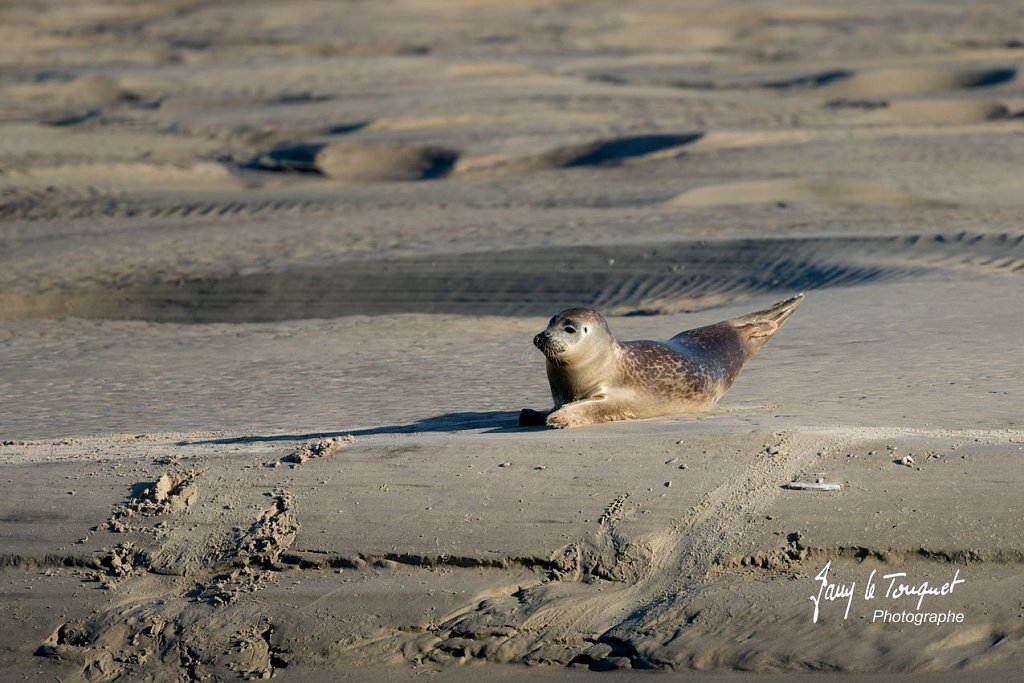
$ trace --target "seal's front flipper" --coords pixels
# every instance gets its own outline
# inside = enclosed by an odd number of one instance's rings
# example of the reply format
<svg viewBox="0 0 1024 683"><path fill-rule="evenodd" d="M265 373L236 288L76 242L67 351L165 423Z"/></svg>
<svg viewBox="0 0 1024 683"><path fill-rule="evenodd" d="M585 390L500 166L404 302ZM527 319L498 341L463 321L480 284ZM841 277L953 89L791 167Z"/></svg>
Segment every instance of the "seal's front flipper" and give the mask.
<svg viewBox="0 0 1024 683"><path fill-rule="evenodd" d="M518 427L541 426L546 425L547 418L552 411L547 411L543 412L534 410L527 408L523 408L519 416L518 423Z"/></svg>
<svg viewBox="0 0 1024 683"><path fill-rule="evenodd" d="M548 415L546 421L546 425L557 428L565 428L628 419L635 419L636 413L620 400L613 400L602 394L597 396L565 404Z"/></svg>

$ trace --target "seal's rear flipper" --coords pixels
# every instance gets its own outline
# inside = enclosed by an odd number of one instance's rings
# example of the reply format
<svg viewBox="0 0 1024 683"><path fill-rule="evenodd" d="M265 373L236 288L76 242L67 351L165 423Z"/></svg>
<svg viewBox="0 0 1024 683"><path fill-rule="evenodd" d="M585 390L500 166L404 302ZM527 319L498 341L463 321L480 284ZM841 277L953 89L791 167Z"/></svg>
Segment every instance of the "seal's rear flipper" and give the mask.
<svg viewBox="0 0 1024 683"><path fill-rule="evenodd" d="M777 303L766 309L733 318L728 321L747 339L757 339L762 344L775 334L784 321L793 314L803 300L805 296L801 293L793 297Z"/></svg>
<svg viewBox="0 0 1024 683"><path fill-rule="evenodd" d="M765 309L739 316L729 320L737 326L750 323L774 322L777 326L782 324L797 309L804 298L804 294L800 293L792 297L777 303Z"/></svg>

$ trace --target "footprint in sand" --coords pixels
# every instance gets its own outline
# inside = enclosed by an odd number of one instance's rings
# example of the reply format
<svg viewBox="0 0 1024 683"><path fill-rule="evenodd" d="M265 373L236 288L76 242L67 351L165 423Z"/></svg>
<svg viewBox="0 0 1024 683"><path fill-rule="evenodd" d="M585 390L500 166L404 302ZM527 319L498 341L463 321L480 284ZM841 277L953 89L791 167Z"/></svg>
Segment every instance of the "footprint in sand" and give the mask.
<svg viewBox="0 0 1024 683"><path fill-rule="evenodd" d="M906 95L934 93L966 89L987 88L1003 85L1016 79L1018 69L1011 67L965 68L920 67L899 67L862 70L844 69L834 69L812 74L767 82L764 87L778 89L809 88L839 97L857 98L884 95Z"/></svg>

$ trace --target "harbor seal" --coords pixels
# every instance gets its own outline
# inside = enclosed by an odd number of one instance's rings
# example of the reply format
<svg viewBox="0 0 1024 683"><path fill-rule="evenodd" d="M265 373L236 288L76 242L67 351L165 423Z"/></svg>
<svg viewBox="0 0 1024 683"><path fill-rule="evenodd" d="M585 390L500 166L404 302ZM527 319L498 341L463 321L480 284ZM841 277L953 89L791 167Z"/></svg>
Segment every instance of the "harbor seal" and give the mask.
<svg viewBox="0 0 1024 683"><path fill-rule="evenodd" d="M643 340L620 342L614 338L604 317L591 308L571 308L554 315L545 330L535 336L534 344L546 356L546 366L554 407L547 413L524 408L519 417L520 426L545 425L561 428L618 420L701 412L711 409L732 385L744 364L764 346L803 301L802 293L765 309L680 333L665 342Z"/></svg>

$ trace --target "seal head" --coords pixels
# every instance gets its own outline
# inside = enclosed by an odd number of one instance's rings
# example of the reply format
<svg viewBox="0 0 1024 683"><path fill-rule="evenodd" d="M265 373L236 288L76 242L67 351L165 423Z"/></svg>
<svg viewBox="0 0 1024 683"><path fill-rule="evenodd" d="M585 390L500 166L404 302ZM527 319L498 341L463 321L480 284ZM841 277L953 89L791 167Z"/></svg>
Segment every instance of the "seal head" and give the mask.
<svg viewBox="0 0 1024 683"><path fill-rule="evenodd" d="M552 317L546 329L534 337L533 343L545 356L550 363L562 366L583 363L596 352L599 347L613 340L608 324L604 317L595 310L587 308L572 308L563 311Z"/></svg>

